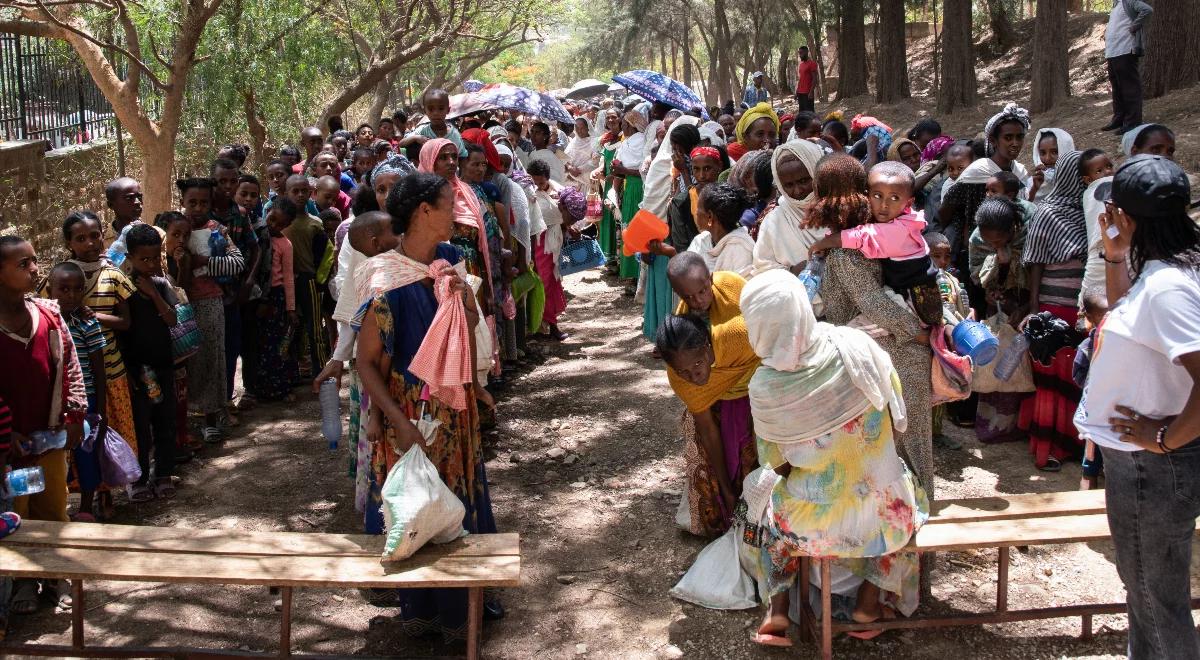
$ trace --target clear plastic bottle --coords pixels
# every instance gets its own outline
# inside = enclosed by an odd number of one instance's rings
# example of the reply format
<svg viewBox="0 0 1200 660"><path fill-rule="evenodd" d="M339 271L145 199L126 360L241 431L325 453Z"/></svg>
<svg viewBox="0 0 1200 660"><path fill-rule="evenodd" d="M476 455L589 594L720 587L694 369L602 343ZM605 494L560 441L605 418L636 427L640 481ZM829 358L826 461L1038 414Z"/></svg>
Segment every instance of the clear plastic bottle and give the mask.
<svg viewBox="0 0 1200 660"><path fill-rule="evenodd" d="M824 269L824 258L821 256L811 256L804 269L798 276L799 279L804 286L810 301L815 299L819 292Z"/></svg>
<svg viewBox="0 0 1200 660"><path fill-rule="evenodd" d="M994 374L999 380L1008 381L1015 373L1028 353L1029 341L1024 333L1017 333L1012 342L1003 352L994 368Z"/></svg>
<svg viewBox="0 0 1200 660"><path fill-rule="evenodd" d="M322 434L328 442L331 450L336 449L341 436L342 430L340 411L340 394L336 379L330 378L321 383L319 393L319 399L322 415Z"/></svg>
<svg viewBox="0 0 1200 660"><path fill-rule="evenodd" d="M163 400L163 394L155 372L152 368L147 365L143 365L141 369L140 377L146 388L148 398L154 404L160 404Z"/></svg>
<svg viewBox="0 0 1200 660"><path fill-rule="evenodd" d="M6 485L9 497L17 497L31 495L42 492L45 488L45 484L43 468L39 466L10 471L6 477Z"/></svg>

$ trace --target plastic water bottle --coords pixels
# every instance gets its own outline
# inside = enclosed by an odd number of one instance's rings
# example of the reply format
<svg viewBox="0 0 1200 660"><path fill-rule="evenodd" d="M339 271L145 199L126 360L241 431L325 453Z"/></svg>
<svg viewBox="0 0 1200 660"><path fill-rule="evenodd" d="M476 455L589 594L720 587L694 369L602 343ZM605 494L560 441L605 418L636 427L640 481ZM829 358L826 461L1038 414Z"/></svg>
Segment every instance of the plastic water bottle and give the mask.
<svg viewBox="0 0 1200 660"><path fill-rule="evenodd" d="M163 394L155 372L152 368L147 365L143 365L141 369L140 377L146 388L147 395L152 404L160 404L163 400Z"/></svg>
<svg viewBox="0 0 1200 660"><path fill-rule="evenodd" d="M337 380L330 378L320 384L319 398L322 415L322 434L328 442L331 450L335 450L341 437L342 429L340 411L340 395Z"/></svg>
<svg viewBox="0 0 1200 660"><path fill-rule="evenodd" d="M809 260L804 269L798 276L805 289L810 301L815 299L819 292L824 268L824 259L820 256L812 256Z"/></svg>
<svg viewBox="0 0 1200 660"><path fill-rule="evenodd" d="M115 267L120 268L127 255L127 247L125 239L127 233L132 224L124 227L116 239L110 246L107 251L106 255Z"/></svg>
<svg viewBox="0 0 1200 660"><path fill-rule="evenodd" d="M1025 358L1029 347L1029 341L1024 333L1018 333L1012 343L1004 351L1000 357L994 369L994 374L999 380L1006 381L1013 376Z"/></svg>
<svg viewBox="0 0 1200 660"><path fill-rule="evenodd" d="M43 469L39 466L11 471L6 478L6 484L9 496L16 497L31 495L42 492L45 488L45 483Z"/></svg>

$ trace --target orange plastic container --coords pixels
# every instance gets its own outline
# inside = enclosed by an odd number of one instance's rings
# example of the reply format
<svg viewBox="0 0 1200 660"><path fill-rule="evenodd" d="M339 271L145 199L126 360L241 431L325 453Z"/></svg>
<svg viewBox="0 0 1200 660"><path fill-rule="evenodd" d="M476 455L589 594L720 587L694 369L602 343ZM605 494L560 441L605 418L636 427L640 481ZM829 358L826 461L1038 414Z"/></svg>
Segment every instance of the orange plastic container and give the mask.
<svg viewBox="0 0 1200 660"><path fill-rule="evenodd" d="M629 224L622 232L623 244L623 253L627 256L632 256L637 253L647 251L649 241L666 239L669 233L669 228L666 222L652 213L644 209L638 211L633 217Z"/></svg>

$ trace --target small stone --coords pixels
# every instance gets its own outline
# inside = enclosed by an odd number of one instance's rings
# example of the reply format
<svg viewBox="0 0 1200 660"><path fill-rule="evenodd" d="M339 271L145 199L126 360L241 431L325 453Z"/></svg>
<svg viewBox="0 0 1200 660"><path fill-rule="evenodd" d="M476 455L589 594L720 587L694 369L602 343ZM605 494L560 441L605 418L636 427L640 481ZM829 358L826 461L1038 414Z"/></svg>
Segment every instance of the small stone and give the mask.
<svg viewBox="0 0 1200 660"><path fill-rule="evenodd" d="M566 454L566 450L560 447L553 447L547 451L546 456L551 459L557 459L561 458Z"/></svg>
<svg viewBox="0 0 1200 660"><path fill-rule="evenodd" d="M338 602L344 602L345 598L339 595L335 595L334 594L333 599Z"/></svg>
<svg viewBox="0 0 1200 660"><path fill-rule="evenodd" d="M571 489L579 490L583 489L587 487L587 482L578 481L570 484Z"/></svg>
<svg viewBox="0 0 1200 660"><path fill-rule="evenodd" d="M575 645L575 651L576 655L583 655L588 652L588 648L587 644L580 643Z"/></svg>
<svg viewBox="0 0 1200 660"><path fill-rule="evenodd" d="M564 458L563 463L565 465L574 465L579 459L578 455L574 454L569 454Z"/></svg>
<svg viewBox="0 0 1200 660"><path fill-rule="evenodd" d="M560 474L553 470L549 470L542 474L548 482L557 479Z"/></svg>
<svg viewBox="0 0 1200 660"><path fill-rule="evenodd" d="M562 575L558 575L556 578L557 582L564 585L569 585L575 583L577 580L577 576L573 575L566 574Z"/></svg>
<svg viewBox="0 0 1200 660"><path fill-rule="evenodd" d="M241 651L250 651L251 647L247 645L241 645L243 646L239 646L238 650Z"/></svg>
<svg viewBox="0 0 1200 660"><path fill-rule="evenodd" d="M623 487L623 482L619 479L614 477L604 480L603 485L608 488L618 489Z"/></svg>
<svg viewBox="0 0 1200 660"><path fill-rule="evenodd" d="M1049 567L1045 567L1042 571L1044 575L1048 577L1053 575L1053 568Z"/></svg>
<svg viewBox="0 0 1200 660"><path fill-rule="evenodd" d="M659 656L668 660L674 660L684 657L684 652L680 648L672 644L668 644L667 646L660 650Z"/></svg>
<svg viewBox="0 0 1200 660"><path fill-rule="evenodd" d="M641 546L641 541L639 540L634 540L630 545L631 548L637 548Z"/></svg>
<svg viewBox="0 0 1200 660"><path fill-rule="evenodd" d="M664 492L666 496L673 497L679 497L682 495L682 491L679 489L666 489Z"/></svg>
<svg viewBox="0 0 1200 660"><path fill-rule="evenodd" d="M517 452L511 452L508 457L509 462L516 464L516 463L520 463L523 461L523 457Z"/></svg>

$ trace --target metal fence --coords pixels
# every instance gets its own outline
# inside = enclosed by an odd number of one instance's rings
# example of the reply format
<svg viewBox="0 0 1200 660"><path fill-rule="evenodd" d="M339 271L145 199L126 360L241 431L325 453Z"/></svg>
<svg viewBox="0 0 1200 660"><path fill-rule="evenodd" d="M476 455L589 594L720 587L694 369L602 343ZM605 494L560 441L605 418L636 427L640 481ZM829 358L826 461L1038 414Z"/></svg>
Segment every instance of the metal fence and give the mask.
<svg viewBox="0 0 1200 660"><path fill-rule="evenodd" d="M100 137L114 137L117 132L117 122L111 107L69 45L52 40L4 33L0 33L0 140L45 139L51 148L84 143Z"/></svg>

